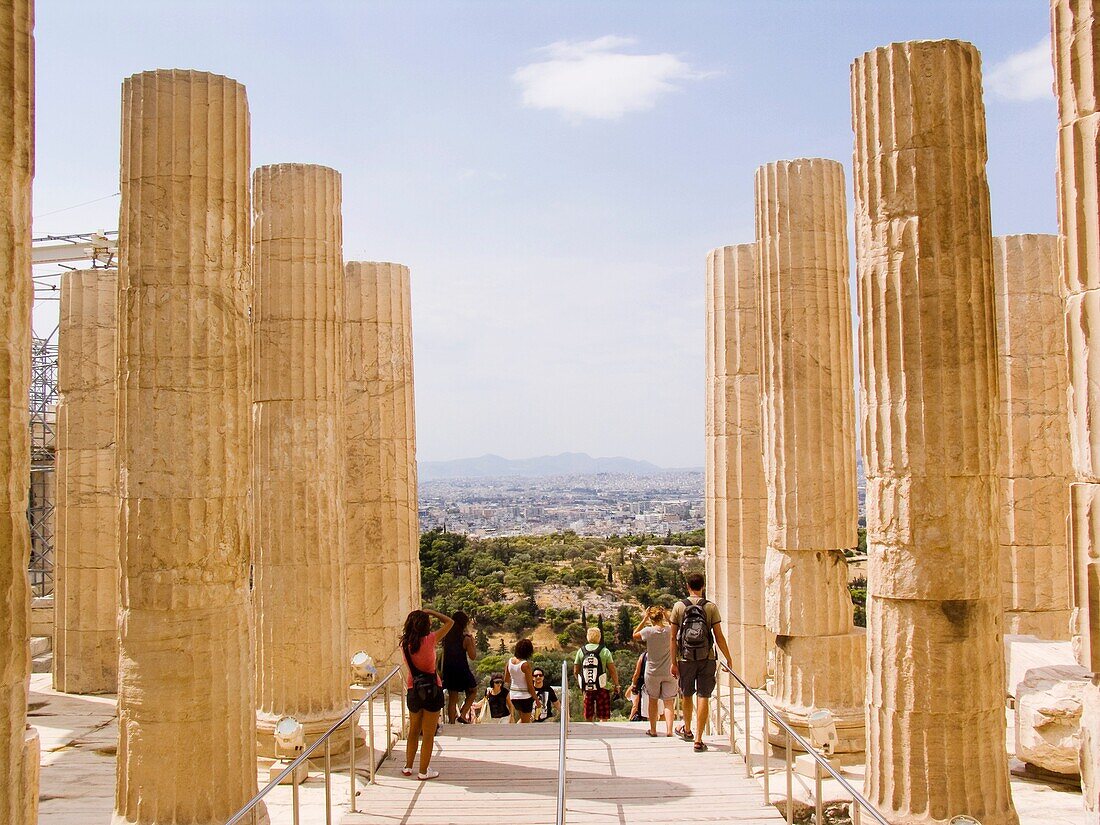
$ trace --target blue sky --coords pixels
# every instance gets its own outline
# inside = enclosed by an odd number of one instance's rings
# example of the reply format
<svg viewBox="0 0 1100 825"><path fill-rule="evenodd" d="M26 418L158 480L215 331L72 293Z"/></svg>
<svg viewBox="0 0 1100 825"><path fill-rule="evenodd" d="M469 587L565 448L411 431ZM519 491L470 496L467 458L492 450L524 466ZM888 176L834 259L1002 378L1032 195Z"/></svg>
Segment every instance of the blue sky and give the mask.
<svg viewBox="0 0 1100 825"><path fill-rule="evenodd" d="M419 453L422 459L447 459L493 452L514 458L569 450L644 458L669 467L703 464L704 276L708 249L753 239L752 173L762 162L802 156L834 157L850 169L852 147L848 66L863 51L896 40L949 37L971 40L983 52L994 233L1055 232L1055 111L1050 90L1046 2L406 2L74 2L39 0L37 10L37 163L35 235L116 228L118 198L69 208L117 192L120 89L124 76L151 68L196 68L230 75L247 85L252 116L253 164L316 161L343 173L345 259L402 261L412 269ZM42 306L35 322L47 325L52 306Z"/></svg>

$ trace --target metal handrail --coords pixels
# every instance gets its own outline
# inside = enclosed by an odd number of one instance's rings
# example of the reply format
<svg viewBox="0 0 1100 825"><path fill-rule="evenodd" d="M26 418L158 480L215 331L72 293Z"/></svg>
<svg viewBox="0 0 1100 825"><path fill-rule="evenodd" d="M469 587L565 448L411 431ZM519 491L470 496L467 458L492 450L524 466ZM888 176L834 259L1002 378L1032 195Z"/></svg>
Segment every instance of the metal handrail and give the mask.
<svg viewBox="0 0 1100 825"><path fill-rule="evenodd" d="M224 824L237 825L270 792L307 760L323 743L325 751L326 822L331 822L331 794L329 785L331 749L329 739L336 731L355 716L367 702L372 702L381 690L386 698L387 727L390 723L389 694L389 681L402 671L399 666L395 666L378 682L336 722L262 789L244 806ZM349 751L349 772L351 776L351 808L354 812L356 766L355 761L355 725L351 725L351 743ZM369 736L371 783L374 781L373 703L372 703ZM298 823L298 784L292 780L294 803L294 823ZM387 755L391 746L387 733Z"/></svg>
<svg viewBox="0 0 1100 825"><path fill-rule="evenodd" d="M564 825L565 820L566 747L570 714L569 697L569 676L566 660L562 664L561 683L562 694L559 705L560 710L559 735L559 754L557 800L556 825Z"/></svg>
<svg viewBox="0 0 1100 825"><path fill-rule="evenodd" d="M821 790L822 768L826 771L851 795L853 802L853 825L860 825L860 811L861 807L880 825L891 825L886 818L860 793L845 779L841 776L817 750L780 717L777 711L742 679L739 675L723 662L719 662L719 666L737 681L746 692L745 751L743 755L748 768L751 748L750 723L748 697L756 701L766 713L763 737L764 778L766 802L770 805L770 795L768 789L768 779L770 768L767 763L767 716L771 717L786 734L787 823L793 823L793 811L792 741L796 743L815 760L815 801L817 821L822 821L822 795ZM728 717L731 727L730 740L734 742L733 727L733 695L731 686Z"/></svg>

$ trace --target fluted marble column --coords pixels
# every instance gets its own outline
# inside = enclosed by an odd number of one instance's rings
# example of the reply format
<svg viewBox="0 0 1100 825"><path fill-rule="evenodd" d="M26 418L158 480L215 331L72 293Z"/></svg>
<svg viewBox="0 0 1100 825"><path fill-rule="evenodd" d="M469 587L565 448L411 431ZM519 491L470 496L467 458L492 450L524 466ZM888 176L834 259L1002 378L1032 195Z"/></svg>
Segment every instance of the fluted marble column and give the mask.
<svg viewBox="0 0 1100 825"><path fill-rule="evenodd" d="M253 634L250 605L249 434L251 391L249 313L249 113L244 86L228 78L190 70L156 70L133 75L123 83L120 231L117 452L121 502L119 527L120 603L119 737L115 823L201 825L223 823L256 792L253 685Z"/></svg>
<svg viewBox="0 0 1100 825"><path fill-rule="evenodd" d="M255 447L255 596L257 616L257 731L261 753L274 756L273 729L279 717L290 714L304 725L309 740L323 732L348 710L351 675L347 651L345 571L343 361L341 326L344 312L340 173L311 164L279 164L257 168L254 177L254 307L256 386L254 409ZM333 743L346 746L346 736Z"/></svg>
<svg viewBox="0 0 1100 825"><path fill-rule="evenodd" d="M993 238L1000 397L998 416L1001 444L998 468L1000 491L999 522L1006 633L1035 635L1047 639L1068 639L1072 598L1070 558L1066 532L1069 503L1066 488L1072 477L1065 402L1068 381L1061 287L1059 238L1053 235L1012 235Z"/></svg>
<svg viewBox="0 0 1100 825"><path fill-rule="evenodd" d="M67 693L115 693L118 682L118 490L116 461L117 337L117 271L110 268L69 272L62 276L58 341L58 385L56 466L58 475L55 545L54 688Z"/></svg>
<svg viewBox="0 0 1100 825"><path fill-rule="evenodd" d="M348 641L351 651L364 649L380 662L391 663L406 613L420 605L419 531L416 465L410 282L409 269L401 264L351 261L345 267L346 435L348 555Z"/></svg>
<svg viewBox="0 0 1100 825"><path fill-rule="evenodd" d="M1009 793L1005 737L1001 583L996 523L997 385L993 261L986 173L986 142L979 53L968 43L950 40L897 43L865 53L852 66L861 381L862 441L867 472L869 684L867 796L892 823L941 823L964 813L987 825L1007 825L1018 822Z"/></svg>
<svg viewBox="0 0 1100 825"><path fill-rule="evenodd" d="M1100 11L1095 0L1051 0L1053 56L1059 119L1058 141L1059 209L1065 301L1065 322L1070 383L1069 425L1074 481L1070 486L1070 547L1073 570L1075 619L1072 630L1079 663L1093 674L1084 698L1080 761L1085 808L1093 813L1100 811L1100 231L1100 74L1096 49L1100 39Z"/></svg>
<svg viewBox="0 0 1100 825"><path fill-rule="evenodd" d="M30 366L31 274L31 188L34 160L34 78L33 3L29 0L0 0L0 83L5 91L0 96L0 219L0 323L4 344L0 360L0 385L6 437L0 444L0 467L6 480L5 494L0 500L0 717L0 821L20 825L32 825L37 819L37 790L38 734L27 732L26 715L30 668L29 638L30 596L28 575L29 535L26 514L29 476L29 429L27 399Z"/></svg>
<svg viewBox="0 0 1100 825"><path fill-rule="evenodd" d="M776 635L776 705L795 723L804 727L807 715L826 708L834 714L840 738L839 750L862 751L865 635L853 625L853 607L847 587L848 571L843 551L857 545L856 450L851 302L849 293L847 232L843 167L838 162L819 158L769 163L756 172L756 219L762 304L764 464L768 491L768 546L765 570L766 627Z"/></svg>
<svg viewBox="0 0 1100 825"><path fill-rule="evenodd" d="M751 685L764 686L767 673L767 652L770 641L764 618L764 564L767 542L767 490L764 477L761 423L761 348L759 287L755 243L721 247L710 252L707 259L707 419L706 518L708 589L721 610L736 671Z"/></svg>

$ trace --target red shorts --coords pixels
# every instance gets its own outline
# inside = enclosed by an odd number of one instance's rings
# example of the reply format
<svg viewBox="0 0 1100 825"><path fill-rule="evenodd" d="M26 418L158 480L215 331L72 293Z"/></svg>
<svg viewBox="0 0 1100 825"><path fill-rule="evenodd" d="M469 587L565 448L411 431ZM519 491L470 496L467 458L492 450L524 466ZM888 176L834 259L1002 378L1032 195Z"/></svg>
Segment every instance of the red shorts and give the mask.
<svg viewBox="0 0 1100 825"><path fill-rule="evenodd" d="M606 721L610 719L611 711L611 698L610 693L605 687L592 691L584 691L583 712L585 722L595 720Z"/></svg>

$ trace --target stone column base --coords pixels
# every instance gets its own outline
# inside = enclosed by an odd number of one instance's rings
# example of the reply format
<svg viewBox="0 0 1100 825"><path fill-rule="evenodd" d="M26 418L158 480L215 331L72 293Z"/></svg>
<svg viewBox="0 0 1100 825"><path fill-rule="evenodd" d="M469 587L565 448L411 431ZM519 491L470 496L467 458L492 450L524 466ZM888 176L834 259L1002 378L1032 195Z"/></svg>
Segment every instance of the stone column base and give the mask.
<svg viewBox="0 0 1100 825"><path fill-rule="evenodd" d="M865 750L864 676L866 664L866 634L861 628L847 634L811 637L776 637L776 672L773 705L798 734L809 739L807 718L817 711L828 710L833 713L839 739L835 753L857 753ZM785 746L785 733L775 724L769 734L769 741L774 745Z"/></svg>
<svg viewBox="0 0 1100 825"><path fill-rule="evenodd" d="M264 714L257 714L256 737L258 759L278 759L275 750L274 729L279 717L270 717ZM356 749L365 743L365 733L358 727L359 717L357 713L349 722L344 724L329 738L330 746L330 755L345 754L350 750L350 741L349 724L356 727ZM338 716L328 716L321 718L295 718L304 726L305 748L310 745L324 734L343 713ZM311 755L310 759L320 761L324 759L324 750L323 746Z"/></svg>

